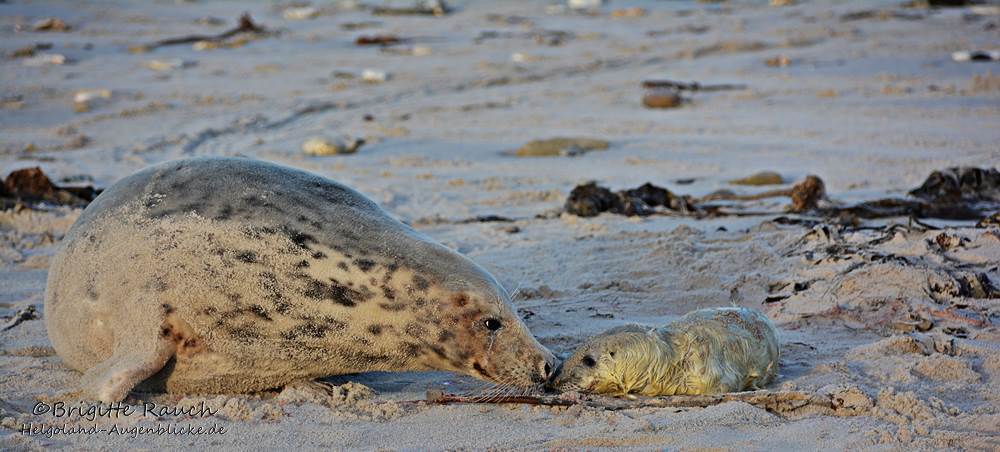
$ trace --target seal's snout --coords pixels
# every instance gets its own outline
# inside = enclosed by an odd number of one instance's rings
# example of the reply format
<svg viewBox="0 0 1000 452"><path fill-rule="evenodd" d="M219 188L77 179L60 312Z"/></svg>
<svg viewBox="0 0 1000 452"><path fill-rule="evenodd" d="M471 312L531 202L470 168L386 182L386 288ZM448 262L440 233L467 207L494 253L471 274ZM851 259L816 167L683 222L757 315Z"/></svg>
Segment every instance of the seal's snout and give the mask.
<svg viewBox="0 0 1000 452"><path fill-rule="evenodd" d="M558 389L558 382L562 369L563 369L564 361L559 361L546 380L545 384L545 388L550 389ZM557 362L560 359L556 358Z"/></svg>
<svg viewBox="0 0 1000 452"><path fill-rule="evenodd" d="M539 365L537 383L548 383L556 373L557 369L561 366L560 360L548 352L542 359Z"/></svg>

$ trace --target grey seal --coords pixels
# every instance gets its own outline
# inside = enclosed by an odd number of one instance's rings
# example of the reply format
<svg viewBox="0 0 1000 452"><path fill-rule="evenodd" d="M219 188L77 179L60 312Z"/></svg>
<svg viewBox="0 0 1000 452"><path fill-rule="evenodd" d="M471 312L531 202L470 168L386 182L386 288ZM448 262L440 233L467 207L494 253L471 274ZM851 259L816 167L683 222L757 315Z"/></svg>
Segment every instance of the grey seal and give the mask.
<svg viewBox="0 0 1000 452"><path fill-rule="evenodd" d="M366 197L343 184L299 170L257 160L234 158L195 158L164 163L146 168L113 184L88 206L67 233L51 264L45 297L45 324L55 350L66 364L84 373L81 386L85 395L106 402L122 400L140 383L143 389L182 393L250 392L279 387L296 380L367 371L447 370L514 387L535 387L547 381L558 360L535 339L510 306L510 297L494 277L474 262L395 219Z"/></svg>

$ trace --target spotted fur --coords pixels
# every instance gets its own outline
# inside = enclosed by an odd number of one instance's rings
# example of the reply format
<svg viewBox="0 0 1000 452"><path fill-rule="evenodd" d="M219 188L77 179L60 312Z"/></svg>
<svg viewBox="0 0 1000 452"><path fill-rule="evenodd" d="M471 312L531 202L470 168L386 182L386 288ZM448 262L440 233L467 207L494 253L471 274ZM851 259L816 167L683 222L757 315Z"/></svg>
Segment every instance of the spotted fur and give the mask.
<svg viewBox="0 0 1000 452"><path fill-rule="evenodd" d="M205 158L172 162L152 167L126 178L109 188L82 213L53 260L46 296L46 324L55 349L67 364L84 372L85 389L103 399L119 399L139 381L125 381L107 373L121 365L137 366L127 375L145 375L144 387L173 392L242 392L271 388L299 379L374 370L450 370L500 382L528 386L540 383L555 366L554 357L537 342L508 305L508 296L492 276L476 264L393 219L367 198L340 184L303 172L247 159ZM482 325L486 317L503 320L504 327L494 332Z"/></svg>

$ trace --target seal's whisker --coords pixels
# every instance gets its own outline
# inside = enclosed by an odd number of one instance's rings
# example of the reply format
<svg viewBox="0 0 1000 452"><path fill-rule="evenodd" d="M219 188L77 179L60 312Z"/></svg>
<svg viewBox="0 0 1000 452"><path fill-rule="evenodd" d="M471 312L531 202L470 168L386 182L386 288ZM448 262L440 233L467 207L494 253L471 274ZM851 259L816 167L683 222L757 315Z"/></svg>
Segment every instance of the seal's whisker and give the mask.
<svg viewBox="0 0 1000 452"><path fill-rule="evenodd" d="M507 394L514 385L509 383L510 379L509 377L504 377L499 380L497 389L483 401L487 403L491 403L499 400L506 396Z"/></svg>
<svg viewBox="0 0 1000 452"><path fill-rule="evenodd" d="M523 281L520 281L510 295L510 300L512 301L516 300L517 297L522 287Z"/></svg>
<svg viewBox="0 0 1000 452"><path fill-rule="evenodd" d="M466 395L470 395L480 394L486 391L492 390L498 386L498 384L494 382L487 381L477 380L478 386L462 393Z"/></svg>
<svg viewBox="0 0 1000 452"><path fill-rule="evenodd" d="M475 390L466 391L465 395L469 397L474 397L477 401L481 398L495 390L499 384L495 383L490 384L484 381L484 385L480 388Z"/></svg>
<svg viewBox="0 0 1000 452"><path fill-rule="evenodd" d="M486 403L491 401L498 397L499 395L503 394L505 390L511 386L507 381L507 379L502 379L499 381L495 381L491 388L484 392L481 396L477 398L477 401Z"/></svg>
<svg viewBox="0 0 1000 452"><path fill-rule="evenodd" d="M503 389L503 384L494 384L489 390L484 392L478 398L477 396L477 401L484 402L491 399Z"/></svg>

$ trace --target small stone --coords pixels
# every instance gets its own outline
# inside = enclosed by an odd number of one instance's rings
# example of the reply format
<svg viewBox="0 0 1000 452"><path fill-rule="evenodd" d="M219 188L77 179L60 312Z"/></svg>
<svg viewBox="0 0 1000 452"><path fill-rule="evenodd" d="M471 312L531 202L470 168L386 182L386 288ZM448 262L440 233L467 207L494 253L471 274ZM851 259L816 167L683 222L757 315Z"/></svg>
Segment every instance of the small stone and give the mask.
<svg viewBox="0 0 1000 452"><path fill-rule="evenodd" d="M426 56L431 54L433 49L429 48L431 47L418 45L411 48L410 51L410 55L415 56Z"/></svg>
<svg viewBox="0 0 1000 452"><path fill-rule="evenodd" d="M579 10L590 10L600 8L604 4L604 0L568 0L567 5L570 9Z"/></svg>
<svg viewBox="0 0 1000 452"><path fill-rule="evenodd" d="M668 89L658 88L656 89L648 89L642 98L642 105L648 108L660 109L675 108L683 104L683 98L676 89Z"/></svg>
<svg viewBox="0 0 1000 452"><path fill-rule="evenodd" d="M361 74L361 78L364 82L371 83L381 83L387 81L390 77L388 73L384 71L372 69L364 69Z"/></svg>
<svg viewBox="0 0 1000 452"><path fill-rule="evenodd" d="M521 232L521 228L515 225L508 225L500 228L501 231L510 234L515 234Z"/></svg>
<svg viewBox="0 0 1000 452"><path fill-rule="evenodd" d="M95 90L86 90L78 91L74 96L74 102L88 102L92 101L96 99L106 99L110 98L112 94L110 90L104 89L97 89Z"/></svg>
<svg viewBox="0 0 1000 452"><path fill-rule="evenodd" d="M221 18L209 16L199 17L199 18L195 19L194 23L198 25L213 26L219 26L223 25L227 22Z"/></svg>
<svg viewBox="0 0 1000 452"><path fill-rule="evenodd" d="M788 56L784 55L779 55L765 60L765 64L770 67L785 67L791 65L791 60Z"/></svg>
<svg viewBox="0 0 1000 452"><path fill-rule="evenodd" d="M49 65L62 65L66 63L67 59L63 54L46 53L48 54L40 54L27 58L23 60L23 65L31 67L37 67Z"/></svg>
<svg viewBox="0 0 1000 452"><path fill-rule="evenodd" d="M290 7L285 9L283 13L283 17L288 20L306 20L315 18L319 16L320 12L317 8L309 6L302 7Z"/></svg>
<svg viewBox="0 0 1000 452"><path fill-rule="evenodd" d="M645 16L648 12L644 9L639 7L628 7L630 8L618 9L611 12L610 16L614 18L626 18L641 17Z"/></svg>
<svg viewBox="0 0 1000 452"><path fill-rule="evenodd" d="M764 185L779 185L785 182L779 173L772 171L762 171L746 177L730 180L729 183L735 185L763 186Z"/></svg>
<svg viewBox="0 0 1000 452"><path fill-rule="evenodd" d="M359 148L366 142L362 139L355 139L351 138L331 140L323 137L316 137L307 140L302 144L302 149L305 154L312 156L325 156L351 154L356 153Z"/></svg>
<svg viewBox="0 0 1000 452"><path fill-rule="evenodd" d="M185 68L193 65L194 63L180 59L169 59L167 60L152 60L146 63L145 66L150 69L156 71L170 71Z"/></svg>
<svg viewBox="0 0 1000 452"><path fill-rule="evenodd" d="M540 56L527 54L522 52L516 52L511 55L511 61L517 63L524 63L540 61L544 59L544 58Z"/></svg>
<svg viewBox="0 0 1000 452"><path fill-rule="evenodd" d="M91 90L82 90L77 92L74 96L74 110L78 112L85 112L91 110L99 101L110 99L112 95L112 91L105 89L93 89Z"/></svg>
<svg viewBox="0 0 1000 452"><path fill-rule="evenodd" d="M515 155L523 157L576 155L591 151L608 149L610 145L609 141L599 139L558 137L554 138L530 141L515 151Z"/></svg>
<svg viewBox="0 0 1000 452"><path fill-rule="evenodd" d="M219 48L219 45L217 42L202 40L192 44L192 49L196 51L202 51Z"/></svg>
<svg viewBox="0 0 1000 452"><path fill-rule="evenodd" d="M37 21L32 27L32 30L37 32L48 31L66 32L70 30L70 26L60 19L56 18L48 18Z"/></svg>

